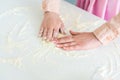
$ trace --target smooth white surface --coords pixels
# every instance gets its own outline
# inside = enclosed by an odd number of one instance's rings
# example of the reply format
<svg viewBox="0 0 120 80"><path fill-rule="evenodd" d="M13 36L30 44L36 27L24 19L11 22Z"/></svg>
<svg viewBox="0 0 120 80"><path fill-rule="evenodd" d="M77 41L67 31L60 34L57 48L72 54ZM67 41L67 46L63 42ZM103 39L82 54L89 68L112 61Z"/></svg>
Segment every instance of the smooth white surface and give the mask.
<svg viewBox="0 0 120 80"><path fill-rule="evenodd" d="M67 52L59 49L54 46L54 44L50 43L46 43L39 38L38 35L39 30L42 19L42 17L41 0L37 1L38 0L2 0L4 1L0 1L0 80L104 80L102 79L109 80L109 78L112 78L117 80L119 79L120 67L120 50L119 39L107 46L101 47L97 49L86 51L77 51ZM77 31L92 31L98 27L105 22L94 16L65 2L62 2L61 15L66 27L66 29L67 33L70 29Z"/></svg>

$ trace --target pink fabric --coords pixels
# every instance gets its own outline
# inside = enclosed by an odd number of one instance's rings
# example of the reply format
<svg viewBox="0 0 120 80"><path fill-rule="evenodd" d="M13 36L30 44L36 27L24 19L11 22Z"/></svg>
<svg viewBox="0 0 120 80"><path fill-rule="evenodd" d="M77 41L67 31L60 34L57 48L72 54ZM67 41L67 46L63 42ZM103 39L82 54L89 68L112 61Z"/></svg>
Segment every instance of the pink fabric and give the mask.
<svg viewBox="0 0 120 80"><path fill-rule="evenodd" d="M102 18L106 20L110 20L113 16L117 15L120 11L120 0L77 0L77 6L87 11L96 15L97 16Z"/></svg>

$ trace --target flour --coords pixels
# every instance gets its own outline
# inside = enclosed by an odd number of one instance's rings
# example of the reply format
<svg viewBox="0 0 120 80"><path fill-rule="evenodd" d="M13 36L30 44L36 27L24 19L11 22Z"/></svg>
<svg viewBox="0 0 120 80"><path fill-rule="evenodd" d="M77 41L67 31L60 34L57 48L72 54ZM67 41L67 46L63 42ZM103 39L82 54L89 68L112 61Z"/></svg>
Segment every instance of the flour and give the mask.
<svg viewBox="0 0 120 80"><path fill-rule="evenodd" d="M18 68L22 68L22 59L20 58L0 58L0 63L6 64L10 64L16 66Z"/></svg>
<svg viewBox="0 0 120 80"><path fill-rule="evenodd" d="M98 69L98 66L96 70L97 60L92 62L91 58L93 56L94 59L95 54L98 55L96 59L99 59L103 57L99 57L98 53L99 49L84 51L70 51L70 52L57 48L54 43L50 42L47 42L43 40L39 37L37 37L38 35L40 24L42 17L42 13L40 10L40 14L36 12L35 12L34 8L30 7L17 7L12 9L6 11L2 13L0 13L0 18L1 20L7 17L9 18L11 16L15 17L14 19L11 18L12 21L13 19L13 25L12 23L10 27L11 28L8 32L8 33L7 37L4 37L4 41L6 41L5 45L3 46L0 45L0 49L4 52L5 52L5 56L4 53L0 53L4 55L4 59L3 57L0 57L0 63L3 64L10 64L17 67L18 68L22 68L28 66L24 63L26 63L32 66L39 64L41 64L38 62L42 61L44 62L43 64L47 62L49 64L53 66L48 68L50 69L54 66L58 65L63 65L63 67L54 67L53 69L59 70L58 69L62 70L63 68L67 69L69 69L65 67L72 67L68 70L73 70L71 69L75 68L68 65L76 66L73 64L80 64L80 67L77 69L79 70L84 63L84 66L87 59L91 60L86 63L86 65L90 63L94 63L93 68L94 66L96 71L93 75L93 80L97 80L110 79L117 75L118 74L115 75L116 72L119 73L118 68L119 70L119 58L117 53L119 53L119 49L120 47L117 45L116 44L113 46L113 52L109 53L108 51L108 53L113 55L108 56L109 58L103 60L108 60L108 64L104 65L101 65ZM104 22L104 21L97 19L93 19L93 21L91 17L91 21L87 20L87 19L82 21L83 18L87 16L82 13L80 13L79 11L77 16L73 16L75 15L73 14L78 12L70 12L69 11L70 14L67 13L69 12L66 12L67 9L63 10L63 11L65 14L61 16L62 21L65 23L65 27L67 32L72 29L72 30L79 31L92 31ZM58 36L59 38L62 37L67 36L59 34ZM36 19L39 17L36 15L40 15L40 19ZM116 45L116 50L114 51L114 46ZM8 57L6 54L6 53L10 53ZM50 59L52 58L51 55L54 57L54 59ZM112 49L110 48L108 49L106 49L106 51L110 49ZM58 59L55 58L58 57L60 58L60 59ZM62 60L63 59L63 62L59 61ZM61 58L62 56L63 58L62 59ZM6 23L8 22L7 20ZM105 54L105 49L104 52ZM115 51L117 51L118 49L118 52ZM81 72L80 75L82 74ZM0 37L1 39L1 35Z"/></svg>

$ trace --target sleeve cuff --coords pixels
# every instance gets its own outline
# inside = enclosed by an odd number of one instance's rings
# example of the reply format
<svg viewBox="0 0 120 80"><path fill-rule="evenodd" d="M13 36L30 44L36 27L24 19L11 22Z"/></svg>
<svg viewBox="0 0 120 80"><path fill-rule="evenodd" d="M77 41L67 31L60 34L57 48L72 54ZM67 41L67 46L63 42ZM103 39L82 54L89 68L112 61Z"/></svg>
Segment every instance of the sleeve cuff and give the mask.
<svg viewBox="0 0 120 80"><path fill-rule="evenodd" d="M113 18L108 22L104 24L93 32L94 34L103 45L105 45L112 41L113 40L120 35L120 14L118 15Z"/></svg>
<svg viewBox="0 0 120 80"><path fill-rule="evenodd" d="M48 11L58 13L59 15L60 11L59 13L60 4L60 1L62 0L43 0L42 7L44 12Z"/></svg>
<svg viewBox="0 0 120 80"><path fill-rule="evenodd" d="M93 32L94 34L103 45L106 45L107 44L115 38L114 32L107 26L106 25L107 24L102 25L101 27L97 29Z"/></svg>

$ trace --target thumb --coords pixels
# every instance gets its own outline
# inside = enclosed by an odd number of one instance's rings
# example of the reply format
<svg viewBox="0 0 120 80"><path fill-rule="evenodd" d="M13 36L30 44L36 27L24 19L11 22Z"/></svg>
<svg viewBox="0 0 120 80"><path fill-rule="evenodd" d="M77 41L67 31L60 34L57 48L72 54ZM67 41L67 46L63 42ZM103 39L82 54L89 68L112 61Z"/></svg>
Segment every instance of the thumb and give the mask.
<svg viewBox="0 0 120 80"><path fill-rule="evenodd" d="M75 32L70 30L70 34L72 35L76 35L80 33L79 32Z"/></svg>

